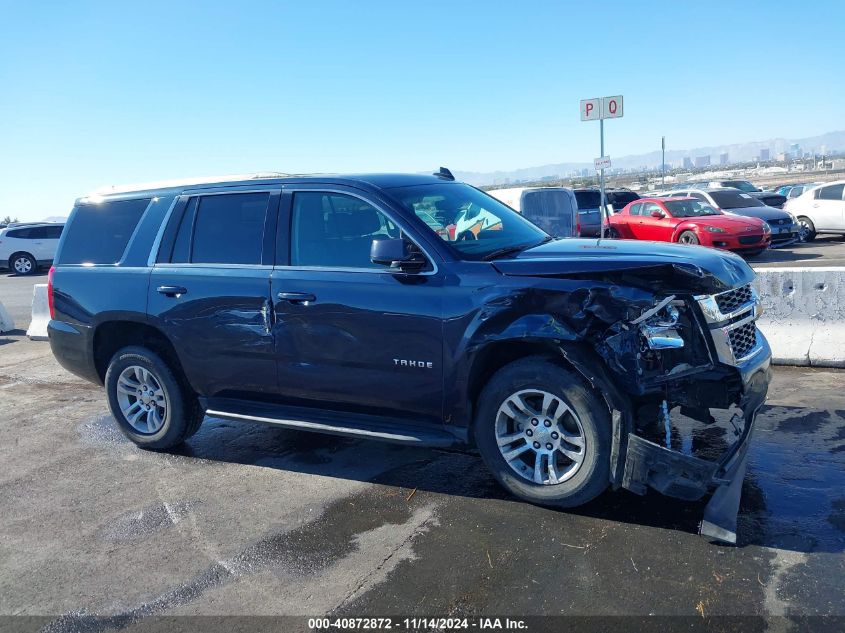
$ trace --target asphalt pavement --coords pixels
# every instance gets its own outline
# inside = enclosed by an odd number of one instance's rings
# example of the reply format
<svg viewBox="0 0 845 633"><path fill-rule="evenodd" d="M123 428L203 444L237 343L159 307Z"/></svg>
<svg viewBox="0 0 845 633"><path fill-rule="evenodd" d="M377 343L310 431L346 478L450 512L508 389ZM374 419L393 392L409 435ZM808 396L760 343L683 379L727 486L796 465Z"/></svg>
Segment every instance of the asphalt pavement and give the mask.
<svg viewBox="0 0 845 633"><path fill-rule="evenodd" d="M754 268L779 267L840 267L845 266L845 237L839 236L824 235L816 238L813 242L794 245L782 248L770 249L759 256L748 258L748 263Z"/></svg>
<svg viewBox="0 0 845 633"><path fill-rule="evenodd" d="M651 493L644 497L611 490L585 507L566 512L539 508L511 498L491 480L476 453L404 447L207 418L200 432L176 452L160 453L139 450L119 433L108 413L103 391L64 372L51 356L48 344L17 335L0 337L0 615L18 615L10 622L50 631L100 631L131 627L167 615L533 615L682 616L761 615L790 617L845 614L845 373L833 370L776 368L768 404L758 420L743 493L736 548L712 544L695 534L704 503L682 503Z"/></svg>

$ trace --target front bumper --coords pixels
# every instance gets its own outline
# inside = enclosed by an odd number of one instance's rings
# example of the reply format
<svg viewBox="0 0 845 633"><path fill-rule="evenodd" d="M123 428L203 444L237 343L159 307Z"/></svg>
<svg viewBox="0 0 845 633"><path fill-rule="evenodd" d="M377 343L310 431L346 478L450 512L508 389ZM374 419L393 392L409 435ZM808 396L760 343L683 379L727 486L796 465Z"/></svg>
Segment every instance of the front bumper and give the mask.
<svg viewBox="0 0 845 633"><path fill-rule="evenodd" d="M686 500L698 500L711 490L715 491L705 510L700 529L702 535L729 543L736 543L736 520L751 438L757 414L765 402L771 377L771 350L763 334L758 331L756 343L751 352L741 359L732 359L730 364L741 384L741 397L737 412L731 421L735 427L742 426L735 440L721 455L714 459L705 459L668 448L633 433L628 434L622 481L621 486L637 494L644 494L649 487L665 495Z"/></svg>
<svg viewBox="0 0 845 633"><path fill-rule="evenodd" d="M636 493L644 494L648 486L666 495L687 500L697 500L713 488L730 483L747 450L757 413L765 401L771 376L770 362L771 353L764 338L760 335L765 346L764 350L746 363L746 367L738 368L743 384L743 396L739 406L743 428L738 438L716 461L707 460L670 449L635 434L629 435L622 486Z"/></svg>
<svg viewBox="0 0 845 633"><path fill-rule="evenodd" d="M750 235L714 234L708 236L710 240L709 244L705 244L723 250L740 253L758 251L768 249L771 245L771 237L769 233L758 235Z"/></svg>
<svg viewBox="0 0 845 633"><path fill-rule="evenodd" d="M788 225L772 226L771 241L771 248L782 248L800 242L800 225L796 224Z"/></svg>

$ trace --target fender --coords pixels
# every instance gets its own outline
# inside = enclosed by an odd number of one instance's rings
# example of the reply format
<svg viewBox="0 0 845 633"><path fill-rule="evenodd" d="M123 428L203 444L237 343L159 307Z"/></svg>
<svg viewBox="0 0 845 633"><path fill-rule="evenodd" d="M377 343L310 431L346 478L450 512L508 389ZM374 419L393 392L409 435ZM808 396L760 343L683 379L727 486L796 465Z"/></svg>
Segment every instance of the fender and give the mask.
<svg viewBox="0 0 845 633"><path fill-rule="evenodd" d="M696 223L687 221L686 222L682 222L674 227L673 232L671 239L672 243L677 243L681 233L688 230L694 232L701 242L700 231L700 227Z"/></svg>

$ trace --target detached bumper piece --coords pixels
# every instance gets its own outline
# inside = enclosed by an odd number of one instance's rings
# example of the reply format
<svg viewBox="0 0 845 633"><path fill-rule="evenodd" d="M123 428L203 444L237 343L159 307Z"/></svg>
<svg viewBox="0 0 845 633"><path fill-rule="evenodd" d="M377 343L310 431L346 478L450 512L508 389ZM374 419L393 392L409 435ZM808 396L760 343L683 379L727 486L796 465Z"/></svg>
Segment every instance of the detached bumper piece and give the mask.
<svg viewBox="0 0 845 633"><path fill-rule="evenodd" d="M668 496L690 501L698 500L715 488L714 494L706 507L700 527L700 534L714 539L732 544L736 543L736 524L742 485L745 474L749 444L756 415L756 408L745 420L741 434L724 455L716 462L680 453L633 434L629 436L622 486L636 494L645 494L648 486Z"/></svg>

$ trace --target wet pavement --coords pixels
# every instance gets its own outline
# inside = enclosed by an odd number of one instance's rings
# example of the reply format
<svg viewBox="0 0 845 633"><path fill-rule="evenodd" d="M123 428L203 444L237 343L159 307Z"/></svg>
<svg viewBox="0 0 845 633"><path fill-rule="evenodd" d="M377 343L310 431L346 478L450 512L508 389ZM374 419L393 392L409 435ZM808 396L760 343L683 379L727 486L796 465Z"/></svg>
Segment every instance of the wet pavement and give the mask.
<svg viewBox="0 0 845 633"><path fill-rule="evenodd" d="M566 512L540 508L512 499L492 482L474 453L403 447L209 419L191 441L174 454L143 452L124 439L107 415L103 392L61 371L44 344L8 336L0 353L0 615L41 615L48 631L111 630L139 624L157 616L234 614L361 615L677 615L703 617L718 615L845 615L845 372L777 367L769 401L757 422L743 494L736 547L713 545L695 534L704 504L673 501L652 493L642 498L623 491L608 492L587 506Z"/></svg>

